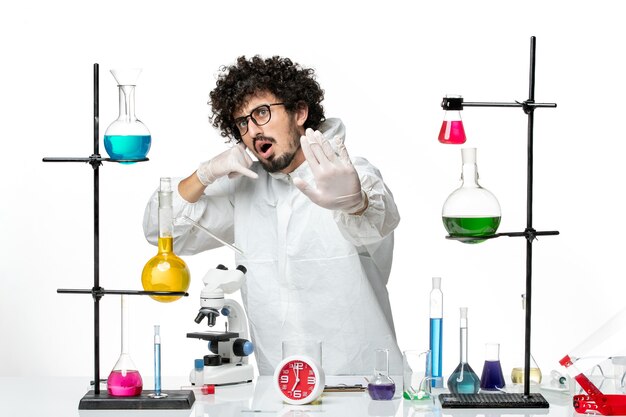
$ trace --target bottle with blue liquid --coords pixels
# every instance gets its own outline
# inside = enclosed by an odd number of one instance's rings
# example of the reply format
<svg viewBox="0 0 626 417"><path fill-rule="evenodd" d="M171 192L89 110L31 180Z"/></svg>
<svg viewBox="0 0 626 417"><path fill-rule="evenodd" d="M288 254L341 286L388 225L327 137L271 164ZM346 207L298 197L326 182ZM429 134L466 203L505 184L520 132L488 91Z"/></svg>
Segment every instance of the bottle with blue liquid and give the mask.
<svg viewBox="0 0 626 417"><path fill-rule="evenodd" d="M441 287L441 277L432 277L432 289L430 293L430 340L431 362L431 381L432 387L439 388L443 386L442 371L442 344L443 298Z"/></svg>
<svg viewBox="0 0 626 417"><path fill-rule="evenodd" d="M119 94L119 115L117 119L107 127L104 137L104 144L107 153L112 160L116 160L122 163L130 164L137 160L144 160L149 152L151 145L151 135L148 129L135 115L135 90L137 79L141 73L141 69L112 69L111 72L118 84Z"/></svg>

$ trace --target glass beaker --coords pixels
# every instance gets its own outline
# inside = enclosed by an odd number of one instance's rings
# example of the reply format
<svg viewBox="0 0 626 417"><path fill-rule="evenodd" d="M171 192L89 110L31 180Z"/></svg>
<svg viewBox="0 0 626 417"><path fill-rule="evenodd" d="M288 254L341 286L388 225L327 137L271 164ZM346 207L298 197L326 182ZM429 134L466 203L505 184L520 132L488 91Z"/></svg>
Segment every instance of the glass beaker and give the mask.
<svg viewBox="0 0 626 417"><path fill-rule="evenodd" d="M151 142L151 135L147 127L135 116L135 92L136 82L141 72L141 69L112 69L111 72L118 84L119 94L119 114L117 119L108 126L104 135L104 143L106 151L110 158L116 160L136 160L145 158L150 150ZM134 163L128 161L122 163Z"/></svg>
<svg viewBox="0 0 626 417"><path fill-rule="evenodd" d="M496 343L486 343L486 351L485 360L481 377L480 388L484 390L496 391L505 387L505 381L499 357L500 344Z"/></svg>
<svg viewBox="0 0 626 417"><path fill-rule="evenodd" d="M460 362L448 379L447 385L450 392L464 394L478 393L480 386L480 380L478 376L471 367L468 362L468 332L467 307L460 307Z"/></svg>
<svg viewBox="0 0 626 417"><path fill-rule="evenodd" d="M145 291L187 291L190 284L190 272L185 262L173 252L173 217L171 178L161 178L158 195L159 203L159 222L158 253L145 264L142 273L142 284ZM161 302L173 302L182 296L162 296L150 295L154 299Z"/></svg>
<svg viewBox="0 0 626 417"><path fill-rule="evenodd" d="M367 390L370 396L374 400L391 400L395 393L395 383L392 378L389 377L388 370L388 361L389 349L375 349L375 366L373 375L369 378Z"/></svg>
<svg viewBox="0 0 626 417"><path fill-rule="evenodd" d="M138 396L142 393L143 383L142 378L129 353L129 342L127 297L126 295L121 295L121 353L113 369L109 375L107 381L107 390L110 396L127 397Z"/></svg>
<svg viewBox="0 0 626 417"><path fill-rule="evenodd" d="M430 381L431 367L431 351L429 350L422 352L415 350L403 351L403 398L421 403L423 400L425 405L432 405L431 396L431 385Z"/></svg>
<svg viewBox="0 0 626 417"><path fill-rule="evenodd" d="M464 129L463 123L461 119L460 110L462 110L462 100L443 100L447 105L444 114L444 119L438 137L439 142L446 144L462 144L466 142L466 135ZM446 95L446 98L461 99L461 95Z"/></svg>
<svg viewBox="0 0 626 417"><path fill-rule="evenodd" d="M485 241L479 237L495 234L500 223L501 217L501 209L498 201L492 193L479 185L476 158L476 148L463 148L462 153L462 166L461 187L452 192L443 205L442 214L443 224L450 235L465 243L479 243Z"/></svg>

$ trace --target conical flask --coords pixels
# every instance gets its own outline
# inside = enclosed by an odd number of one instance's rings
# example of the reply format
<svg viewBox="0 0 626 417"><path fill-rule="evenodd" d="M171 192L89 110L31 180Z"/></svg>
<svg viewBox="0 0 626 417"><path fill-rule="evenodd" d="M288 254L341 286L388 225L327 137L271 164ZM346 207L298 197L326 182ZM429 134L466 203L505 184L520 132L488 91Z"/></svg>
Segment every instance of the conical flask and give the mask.
<svg viewBox="0 0 626 417"><path fill-rule="evenodd" d="M136 81L141 72L141 69L114 69L110 71L118 84L119 94L119 115L117 119L108 126L104 136L104 143L106 151L111 159L128 161L122 163L134 163L130 161L145 158L150 150L151 142L151 135L147 127L135 116L135 93Z"/></svg>
<svg viewBox="0 0 626 417"><path fill-rule="evenodd" d="M500 223L501 217L501 210L497 199L492 193L479 185L476 158L476 148L463 148L462 153L462 166L461 187L452 192L443 205L442 214L443 223L450 236L465 243L479 243L485 241L479 237L495 234Z"/></svg>
<svg viewBox="0 0 626 417"><path fill-rule="evenodd" d="M486 345L485 360L481 377L481 381L480 385L481 389L491 391L497 391L505 387L506 385L499 357L500 345L497 343L487 343Z"/></svg>
<svg viewBox="0 0 626 417"><path fill-rule="evenodd" d="M480 380L478 376L471 367L468 362L468 332L467 307L460 307L460 362L448 379L447 384L449 391L453 393L465 394L478 393L480 386Z"/></svg>
<svg viewBox="0 0 626 417"><path fill-rule="evenodd" d="M145 291L187 291L190 284L190 272L185 262L173 252L173 231L174 225L173 216L171 178L161 178L160 189L158 194L159 204L159 224L158 253L145 264L142 274L142 284ZM182 296L150 296L156 300L162 302L173 302Z"/></svg>
<svg viewBox="0 0 626 417"><path fill-rule="evenodd" d="M110 395L121 397L130 397L140 395L142 391L143 383L141 376L130 356L129 349L128 315L127 296L121 294L121 353L113 369L109 375L107 381L107 390Z"/></svg>
<svg viewBox="0 0 626 417"><path fill-rule="evenodd" d="M466 142L466 136L460 113L462 109L462 100L460 95L446 95L446 99L454 99L452 100L446 100L443 102L448 104L444 115L444 119L439 134L438 139L440 143L449 144L462 144Z"/></svg>

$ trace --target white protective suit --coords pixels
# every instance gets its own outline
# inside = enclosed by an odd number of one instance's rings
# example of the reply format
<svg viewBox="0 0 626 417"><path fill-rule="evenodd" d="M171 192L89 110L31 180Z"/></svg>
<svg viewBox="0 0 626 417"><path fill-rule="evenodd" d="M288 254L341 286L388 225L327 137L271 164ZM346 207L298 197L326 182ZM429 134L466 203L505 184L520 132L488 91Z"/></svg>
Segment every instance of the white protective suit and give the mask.
<svg viewBox="0 0 626 417"><path fill-rule="evenodd" d="M292 339L322 340L322 365L327 375L369 375L375 364L374 349L389 348L390 373L400 375L402 367L401 353L397 345L390 304L386 287L392 263L393 232L400 218L390 190L386 187L378 170L363 158L355 158L353 162L369 200L369 206L361 216L355 216L319 207L293 185L291 177L298 176L310 183L315 182L307 161L290 174L267 173L257 161L250 168L260 176L257 180L243 176L232 179L223 176L207 187L203 196L195 203L187 203L178 193L178 181L173 181L174 199L174 216L185 215L198 222L226 241L233 241L245 254L236 256L236 263L247 267L246 279L241 291L248 318L260 375L270 375L281 358L282 341ZM219 242L191 226L176 226L174 246L178 255L194 254L220 246ZM147 206L144 218L144 232L149 242L156 246L158 237L158 200L156 191ZM320 128L327 140L346 133L339 119L329 119Z"/></svg>

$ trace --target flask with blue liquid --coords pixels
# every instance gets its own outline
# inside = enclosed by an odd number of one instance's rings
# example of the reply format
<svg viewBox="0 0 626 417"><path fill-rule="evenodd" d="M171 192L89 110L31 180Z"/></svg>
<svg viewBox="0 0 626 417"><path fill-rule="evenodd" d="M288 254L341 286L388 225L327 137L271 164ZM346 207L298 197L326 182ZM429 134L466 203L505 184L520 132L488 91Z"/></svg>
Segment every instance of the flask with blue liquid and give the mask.
<svg viewBox="0 0 626 417"><path fill-rule="evenodd" d="M430 300L429 304L430 310L430 333L431 369L431 386L439 388L443 386L442 371L442 338L443 316L443 296L441 288L441 277L432 277L432 289L430 293Z"/></svg>
<svg viewBox="0 0 626 417"><path fill-rule="evenodd" d="M117 119L107 127L104 137L104 143L106 151L110 158L121 162L129 164L136 160L145 160L151 146L151 135L148 129L135 115L135 89L137 80L141 72L141 69L112 69L111 72L118 84L119 94L119 115Z"/></svg>

